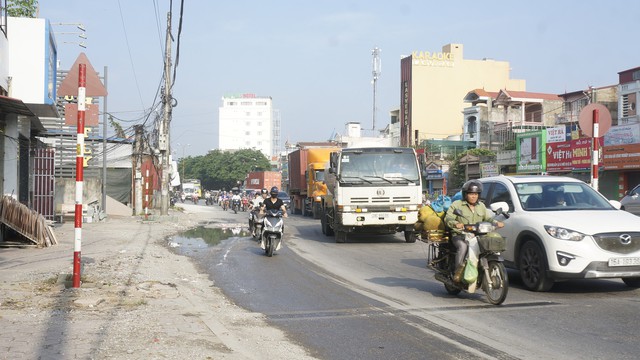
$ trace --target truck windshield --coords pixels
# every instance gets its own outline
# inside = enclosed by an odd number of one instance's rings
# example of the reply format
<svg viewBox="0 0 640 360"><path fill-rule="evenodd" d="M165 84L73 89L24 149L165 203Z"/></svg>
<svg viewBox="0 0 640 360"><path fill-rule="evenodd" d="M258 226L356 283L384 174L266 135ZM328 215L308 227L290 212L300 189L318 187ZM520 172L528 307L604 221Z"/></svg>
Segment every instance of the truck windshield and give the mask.
<svg viewBox="0 0 640 360"><path fill-rule="evenodd" d="M343 153L340 162L340 168L339 172L343 180L347 181L351 178L364 178L373 182L401 183L414 182L419 182L419 173L416 159L414 154L410 153L379 153L381 152L369 153L364 152L362 153Z"/></svg>

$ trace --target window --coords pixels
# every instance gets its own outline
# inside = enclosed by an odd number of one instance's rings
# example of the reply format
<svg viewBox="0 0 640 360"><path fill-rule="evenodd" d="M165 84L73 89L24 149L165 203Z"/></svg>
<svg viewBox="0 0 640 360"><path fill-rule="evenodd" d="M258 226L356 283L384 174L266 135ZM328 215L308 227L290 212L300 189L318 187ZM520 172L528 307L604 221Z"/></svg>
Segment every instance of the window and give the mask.
<svg viewBox="0 0 640 360"><path fill-rule="evenodd" d="M263 135L262 134L262 131L258 131L257 134L259 136Z"/></svg>
<svg viewBox="0 0 640 360"><path fill-rule="evenodd" d="M636 114L636 93L629 93L631 94L626 94L622 95L622 117L626 117L635 116Z"/></svg>
<svg viewBox="0 0 640 360"><path fill-rule="evenodd" d="M255 103L257 104L255 105L260 106L267 106L267 102L263 101L259 101Z"/></svg>
<svg viewBox="0 0 640 360"><path fill-rule="evenodd" d="M468 134L473 137L476 134L477 130L476 117L474 116L468 118L467 131Z"/></svg>
<svg viewBox="0 0 640 360"><path fill-rule="evenodd" d="M246 131L245 134L246 136L250 136L250 131Z"/></svg>
<svg viewBox="0 0 640 360"><path fill-rule="evenodd" d="M260 120L257 124L257 126L261 127L262 126L262 122Z"/></svg>
<svg viewBox="0 0 640 360"><path fill-rule="evenodd" d="M508 204L510 213L513 210L513 203L508 189L505 185L500 183L496 183L494 187L490 203L502 202L506 202Z"/></svg>
<svg viewBox="0 0 640 360"><path fill-rule="evenodd" d="M257 116L262 116L263 114L263 112L257 112Z"/></svg>
<svg viewBox="0 0 640 360"><path fill-rule="evenodd" d="M246 117L247 116L251 116L251 112L245 112Z"/></svg>
<svg viewBox="0 0 640 360"><path fill-rule="evenodd" d="M245 101L241 102L241 105L244 106L249 106L253 105L253 103L249 101Z"/></svg>

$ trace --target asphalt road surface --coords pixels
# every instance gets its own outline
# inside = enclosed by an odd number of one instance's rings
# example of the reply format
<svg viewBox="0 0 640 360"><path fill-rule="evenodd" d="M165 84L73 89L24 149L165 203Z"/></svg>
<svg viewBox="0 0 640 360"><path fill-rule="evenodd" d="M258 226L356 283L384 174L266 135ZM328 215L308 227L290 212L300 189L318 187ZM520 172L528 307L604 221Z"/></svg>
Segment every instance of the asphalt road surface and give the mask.
<svg viewBox="0 0 640 360"><path fill-rule="evenodd" d="M636 359L640 350L639 334L640 290L628 288L621 280L595 280L558 283L548 293L536 293L524 290L516 272L509 271L511 285L507 299L502 306L489 305L480 289L476 294L448 295L443 286L426 267L427 244L422 243L406 244L402 234L378 236L353 236L344 244L336 244L332 238L322 235L319 221L295 215L285 219L285 244L271 259L247 233L232 236L217 245L188 252L233 302L249 310L265 314L271 323L285 331L317 357L325 359L414 359L435 358L467 359L480 358L519 359ZM190 209L198 208L212 213L210 226L247 227L247 213L226 212L217 206L185 205Z"/></svg>

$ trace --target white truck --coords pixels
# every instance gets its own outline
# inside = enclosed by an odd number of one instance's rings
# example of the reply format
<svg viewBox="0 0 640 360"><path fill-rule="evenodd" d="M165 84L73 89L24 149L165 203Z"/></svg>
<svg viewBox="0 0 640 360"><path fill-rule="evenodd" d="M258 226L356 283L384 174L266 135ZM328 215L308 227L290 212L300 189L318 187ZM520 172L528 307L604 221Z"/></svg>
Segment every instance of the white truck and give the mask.
<svg viewBox="0 0 640 360"><path fill-rule="evenodd" d="M322 232L328 236L334 236L337 243L345 242L349 233L355 232L385 234L404 232L405 242L414 243L418 236L413 227L418 219L418 211L422 204L422 182L416 152L411 148L389 147L377 147L375 148L345 148L331 154L329 168L326 172L327 194L324 204L321 220Z"/></svg>

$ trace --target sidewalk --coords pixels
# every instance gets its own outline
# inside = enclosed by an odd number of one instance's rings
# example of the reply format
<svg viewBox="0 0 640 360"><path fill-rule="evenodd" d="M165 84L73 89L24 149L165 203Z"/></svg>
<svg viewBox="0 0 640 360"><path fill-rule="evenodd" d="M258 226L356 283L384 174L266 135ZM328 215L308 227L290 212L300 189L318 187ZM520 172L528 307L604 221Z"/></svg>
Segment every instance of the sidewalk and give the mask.
<svg viewBox="0 0 640 360"><path fill-rule="evenodd" d="M287 339L281 331L267 325L262 315L248 312L230 303L205 275L199 274L189 258L177 255L168 250L164 237L197 225L212 214L170 212L169 216L146 222L134 217L111 217L103 222L82 224L82 285L79 289L65 288L64 279L72 274L74 223L68 222L54 229L59 245L47 248L0 248L0 359L312 359L303 348Z"/></svg>

